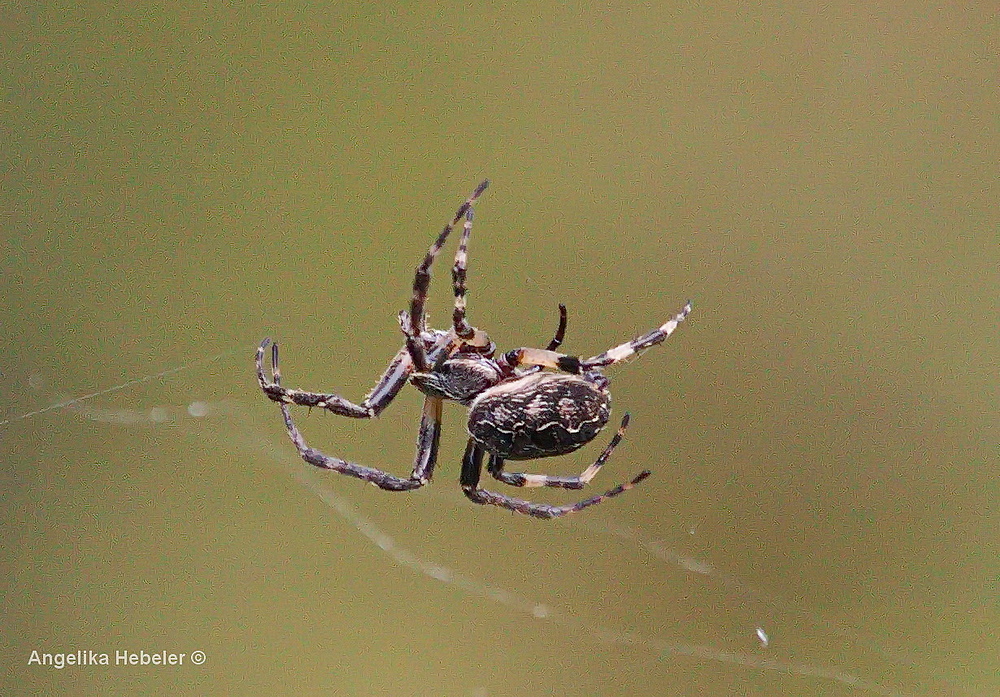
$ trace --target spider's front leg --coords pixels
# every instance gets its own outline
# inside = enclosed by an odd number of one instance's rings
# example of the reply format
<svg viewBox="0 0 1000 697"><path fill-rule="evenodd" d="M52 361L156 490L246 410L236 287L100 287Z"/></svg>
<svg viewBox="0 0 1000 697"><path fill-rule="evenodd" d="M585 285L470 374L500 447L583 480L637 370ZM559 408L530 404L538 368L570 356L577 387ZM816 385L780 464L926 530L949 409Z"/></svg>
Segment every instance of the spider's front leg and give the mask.
<svg viewBox="0 0 1000 697"><path fill-rule="evenodd" d="M293 422L287 405L283 403L280 406L289 436L301 456L307 463L317 467L334 471L363 480L387 491L409 491L423 486L430 480L436 463L440 433L441 400L429 398L425 401L425 407L418 436L417 449L412 472L410 478L401 478L381 470L354 463L340 458L328 456L316 449L309 447Z"/></svg>
<svg viewBox="0 0 1000 697"><path fill-rule="evenodd" d="M471 233L472 218L469 214L475 201L485 190L489 184L489 180L484 180L465 201L429 248L423 260L416 268L413 285L413 292L409 314L410 321L402 328L406 337L407 348L417 372L426 372L430 365L421 337L427 330L425 309L431 278L431 268L449 235L462 218L468 216L463 229L463 234L453 271L453 281L456 298L453 324L457 336L467 339L473 337L474 329L465 322L465 268L468 241Z"/></svg>
<svg viewBox="0 0 1000 697"><path fill-rule="evenodd" d="M413 369L412 359L405 348L400 350L393 358L374 388L368 393L359 405L334 394L311 392L281 387L277 342L272 347L272 368L273 380L268 380L264 370L264 354L267 347L271 342L268 337L261 342L256 355L256 372L261 389L268 398L280 404L291 404L325 409L339 415L354 418L372 418L379 415L397 395L406 382Z"/></svg>
<svg viewBox="0 0 1000 697"><path fill-rule="evenodd" d="M432 477L437 458L441 428L442 400L438 398L426 397L417 439L417 445L412 472L409 478L402 478L380 470L326 455L320 451L307 445L304 438L293 422L288 404L299 402L278 400L288 434L302 458L311 465L357 478L389 491L409 491L425 485ZM277 353L275 349L272 358L272 382L263 381L280 391L280 373L277 366ZM258 354L258 371L263 372L262 354L266 344L262 344ZM300 396L307 393L288 391L286 395L296 394Z"/></svg>

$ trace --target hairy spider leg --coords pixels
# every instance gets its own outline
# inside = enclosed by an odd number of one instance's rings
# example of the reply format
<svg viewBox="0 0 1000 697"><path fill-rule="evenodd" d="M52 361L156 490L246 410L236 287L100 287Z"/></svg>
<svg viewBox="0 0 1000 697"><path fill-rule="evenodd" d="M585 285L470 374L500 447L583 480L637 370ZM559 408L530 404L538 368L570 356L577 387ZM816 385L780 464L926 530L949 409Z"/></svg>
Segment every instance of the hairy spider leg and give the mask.
<svg viewBox="0 0 1000 697"><path fill-rule="evenodd" d="M404 331L406 335L406 345L417 372L425 372L430 368L421 336L427 329L424 309L431 279L431 266L454 227L465 216L475 201L488 186L489 180L484 180L460 207L451 221L447 224L429 249L421 263L417 266L414 277L412 298L409 316L410 320L409 325Z"/></svg>
<svg viewBox="0 0 1000 697"><path fill-rule="evenodd" d="M557 348L563 343L567 324L567 310L565 305L560 302L559 307L560 317L558 326L555 334L545 350L554 353ZM540 365L530 365L518 373L523 376L530 375L539 372L544 368ZM512 368L516 367L517 363L507 363Z"/></svg>
<svg viewBox="0 0 1000 697"><path fill-rule="evenodd" d="M478 488L485 450L470 439L462 463L461 483L464 494L475 503L483 505L491 505L538 518L549 519L574 513L618 495L634 487L650 475L648 470L643 471L629 482L617 486L599 495L572 504L559 506L533 502Z"/></svg>
<svg viewBox="0 0 1000 697"><path fill-rule="evenodd" d="M560 315L559 324L556 332L553 338L547 346L547 350L554 351L559 348L563 342L567 325L567 309L565 305L559 302L559 311Z"/></svg>
<svg viewBox="0 0 1000 697"><path fill-rule="evenodd" d="M689 300L680 312L661 326L641 336L581 362L581 368L585 370L613 365L626 359L662 342L672 334L679 324L688 316L692 309L692 305Z"/></svg>
<svg viewBox="0 0 1000 697"><path fill-rule="evenodd" d="M278 343L272 345L272 370L274 381L269 381L266 377L263 364L265 351L271 340L267 338L261 342L256 354L256 370L259 384L266 396L277 403L321 408L342 416L354 418L372 418L379 415L397 395L406 382L413 369L412 360L406 348L401 349L394 357L372 390L365 396L360 405L333 394L313 392L287 388L280 386L280 372L278 360Z"/></svg>
<svg viewBox="0 0 1000 697"><path fill-rule="evenodd" d="M691 312L692 306L689 300L679 313L658 328L591 358L582 360L578 357L560 353L550 349L540 349L523 347L511 350L500 358L501 362L511 367L526 366L537 366L550 368L573 374L577 374L591 369L606 367L623 361L630 357L664 341Z"/></svg>
<svg viewBox="0 0 1000 697"><path fill-rule="evenodd" d="M474 328L466 321L466 308L468 248L468 243L470 238L474 214L474 209L470 206L466 212L465 220L452 271L453 286L455 299L453 317L453 324L456 335L462 339L471 339L474 334Z"/></svg>
<svg viewBox="0 0 1000 697"><path fill-rule="evenodd" d="M627 413L623 417L619 429L597 460L577 476L557 476L541 474L532 474L509 472L503 470L505 460L490 452L490 460L487 468L489 473L496 479L506 484L517 487L552 487L570 489L581 489L592 480L609 458L611 454L620 443L624 436L631 416Z"/></svg>
<svg viewBox="0 0 1000 697"><path fill-rule="evenodd" d="M316 449L309 447L292 420L288 404L281 400L280 407L289 437L304 461L314 466L348 475L367 482L387 491L409 491L425 485L432 477L437 458L441 429L442 399L426 397L418 433L416 450L412 472L409 478L401 478L378 469L361 465L339 458L328 456ZM280 386L280 372L277 366L277 351L272 352L272 377L274 386Z"/></svg>

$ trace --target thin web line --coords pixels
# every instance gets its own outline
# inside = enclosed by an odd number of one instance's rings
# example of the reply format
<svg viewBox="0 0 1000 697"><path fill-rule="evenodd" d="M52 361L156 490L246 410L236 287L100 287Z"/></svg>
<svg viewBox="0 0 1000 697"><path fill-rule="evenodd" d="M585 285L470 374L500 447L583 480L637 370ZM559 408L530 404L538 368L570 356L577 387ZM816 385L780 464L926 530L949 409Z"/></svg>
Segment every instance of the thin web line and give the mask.
<svg viewBox="0 0 1000 697"><path fill-rule="evenodd" d="M243 347L236 347L206 358L199 359L152 374L137 378L100 390L69 399L63 400L39 409L11 417L0 422L0 428L50 411L71 407L88 400L104 395L120 391L132 386L145 383L219 360L243 349Z"/></svg>

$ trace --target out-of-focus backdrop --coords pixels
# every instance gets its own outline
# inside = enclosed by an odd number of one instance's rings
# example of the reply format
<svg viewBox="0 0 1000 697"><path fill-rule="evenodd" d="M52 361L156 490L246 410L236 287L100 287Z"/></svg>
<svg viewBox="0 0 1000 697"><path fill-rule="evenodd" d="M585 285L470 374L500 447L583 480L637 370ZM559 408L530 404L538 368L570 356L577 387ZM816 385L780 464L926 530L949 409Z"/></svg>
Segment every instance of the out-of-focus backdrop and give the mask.
<svg viewBox="0 0 1000 697"><path fill-rule="evenodd" d="M998 129L999 21L991 9L913 3L816 5L481 3L278 3L265 8L222 5L21 4L3 9L2 188L2 525L4 694L673 695L997 695L998 640ZM569 307L568 353L592 355L660 324L691 297L695 311L667 343L610 372L617 414L634 415L627 438L595 483L601 489L649 467L655 475L633 492L565 521L543 522L471 505L457 487L464 411L450 404L436 481L416 494L391 494L302 465L252 374L252 350L265 334L281 340L285 384L362 398L401 342L395 314L408 303L413 267L460 202L483 177L494 182L479 204L470 257L470 317L504 348L548 342L562 301ZM294 410L307 439L326 452L407 474L420 410L412 387L374 424ZM449 320L451 245L436 270L430 319L439 327ZM527 465L530 470L574 474L600 453L605 437L577 455ZM115 665L122 653L184 654L182 666ZM535 500L569 501L580 492L528 491ZM112 665L49 665L97 655Z"/></svg>

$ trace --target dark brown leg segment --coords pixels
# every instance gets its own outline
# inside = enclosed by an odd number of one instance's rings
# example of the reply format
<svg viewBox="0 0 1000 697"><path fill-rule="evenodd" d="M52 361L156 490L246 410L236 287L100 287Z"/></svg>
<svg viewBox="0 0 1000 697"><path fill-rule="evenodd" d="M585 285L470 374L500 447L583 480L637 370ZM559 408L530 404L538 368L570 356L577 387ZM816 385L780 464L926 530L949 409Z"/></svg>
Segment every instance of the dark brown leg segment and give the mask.
<svg viewBox="0 0 1000 697"><path fill-rule="evenodd" d="M273 380L268 380L264 370L264 353L271 339L264 339L258 348L256 356L256 372L261 389L268 398L279 403L321 408L342 416L354 418L373 418L382 412L395 397L405 384L413 368L410 356L405 347L396 354L375 386L363 400L361 404L356 404L335 394L311 392L294 389L285 388L280 385L280 370L278 360L278 344L272 345L272 372Z"/></svg>
<svg viewBox="0 0 1000 697"><path fill-rule="evenodd" d="M629 482L619 485L600 495L570 505L558 506L532 502L478 488L484 452L475 442L470 439L463 459L461 481L463 491L468 498L477 504L497 506L504 509L538 518L549 519L574 513L618 495L632 488L652 474L648 471L641 472Z"/></svg>

